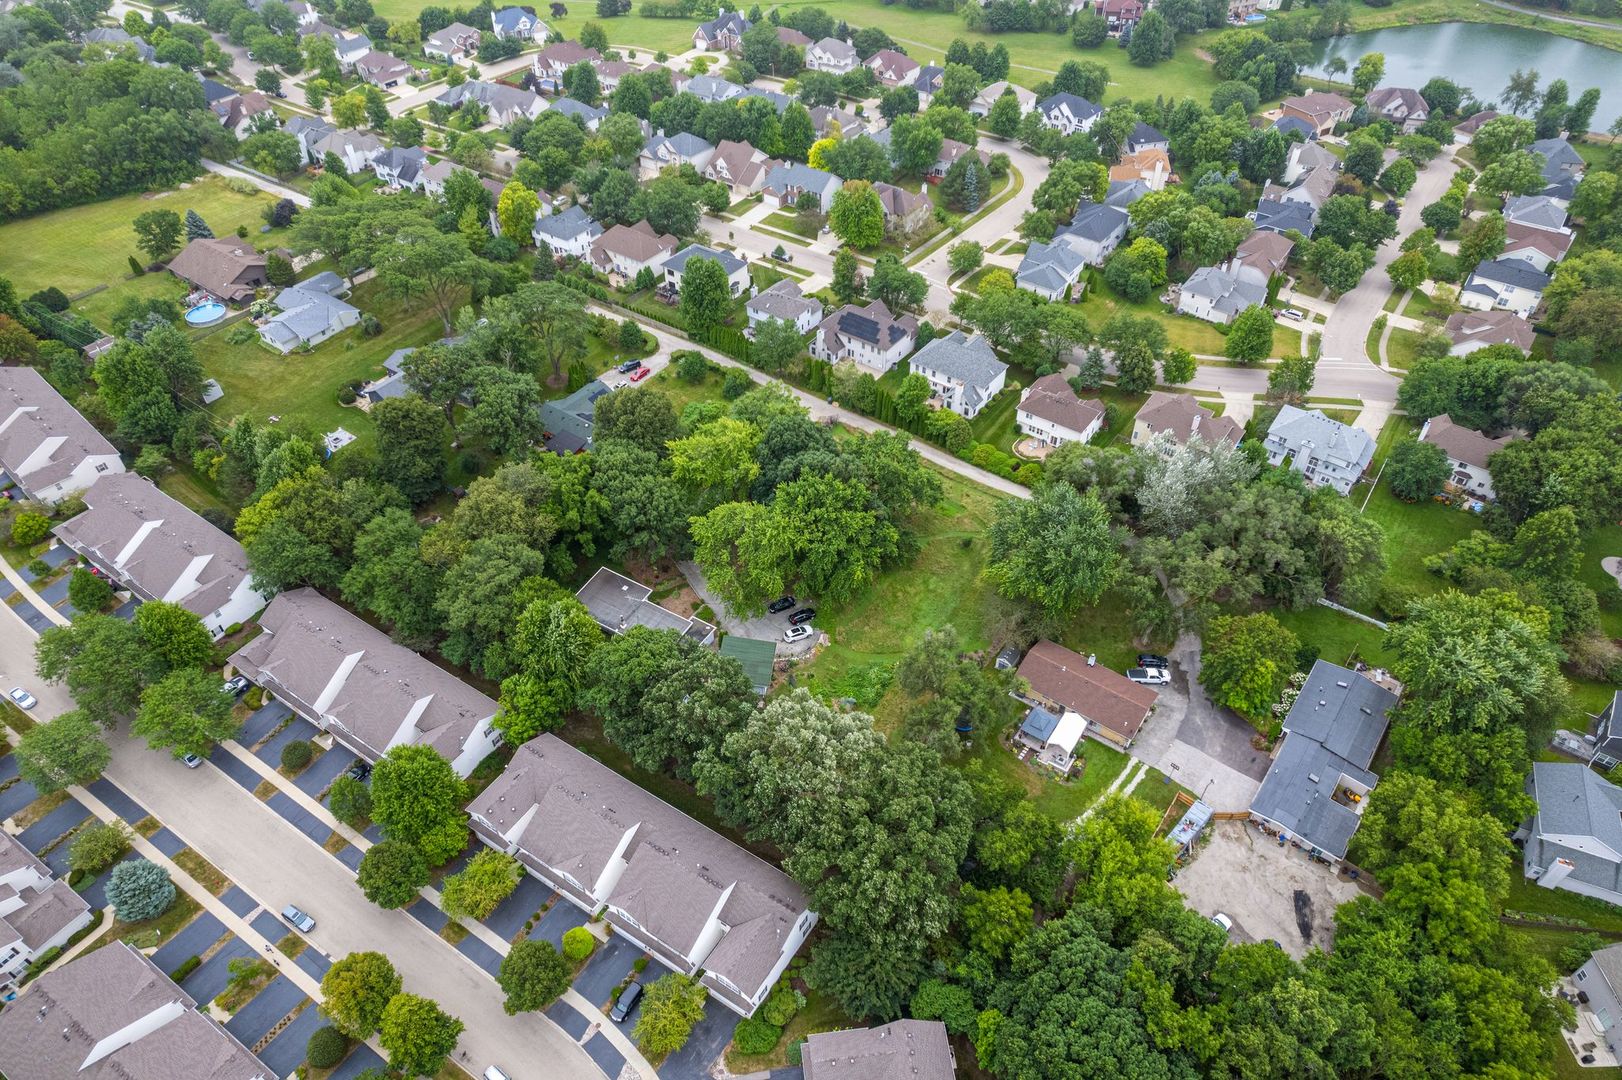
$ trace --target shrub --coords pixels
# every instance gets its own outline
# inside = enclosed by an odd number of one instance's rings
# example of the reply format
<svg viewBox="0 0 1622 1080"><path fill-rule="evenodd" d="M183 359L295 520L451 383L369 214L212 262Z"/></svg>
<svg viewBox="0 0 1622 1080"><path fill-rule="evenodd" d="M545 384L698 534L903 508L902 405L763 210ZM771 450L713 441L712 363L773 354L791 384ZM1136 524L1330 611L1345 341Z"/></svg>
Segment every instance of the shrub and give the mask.
<svg viewBox="0 0 1622 1080"><path fill-rule="evenodd" d="M367 337L375 337L382 333L383 327L381 321L375 316L370 313L366 313L361 316L360 327L363 335Z"/></svg>
<svg viewBox="0 0 1622 1080"><path fill-rule="evenodd" d="M243 700L245 707L251 711L255 711L263 706L264 698L264 692L262 688L255 686L245 696Z"/></svg>
<svg viewBox="0 0 1622 1080"><path fill-rule="evenodd" d="M355 390L347 386L339 390L337 397L340 404L346 406L353 405L358 397Z"/></svg>
<svg viewBox="0 0 1622 1080"><path fill-rule="evenodd" d="M348 1039L333 1026L324 1026L313 1033L308 1039L306 1049L306 1063L315 1068L329 1068L338 1064L343 1058L348 1048Z"/></svg>
<svg viewBox="0 0 1622 1080"><path fill-rule="evenodd" d="M114 906L116 918L125 923L142 922L156 917L168 909L175 899L176 889L166 870L144 859L118 864L111 872L106 887L107 900Z"/></svg>
<svg viewBox="0 0 1622 1080"><path fill-rule="evenodd" d="M802 1055L804 1046L804 1042L797 1042L788 1047L786 1054L788 1066L800 1066L802 1063Z"/></svg>
<svg viewBox="0 0 1622 1080"><path fill-rule="evenodd" d="M753 381L746 372L733 368L727 371L723 381L722 390L723 398L730 401L739 398L753 387Z"/></svg>
<svg viewBox="0 0 1622 1080"><path fill-rule="evenodd" d="M51 526L49 518L45 514L35 511L23 511L14 518L11 527L11 537L14 544L25 547L34 545L42 541L49 535Z"/></svg>
<svg viewBox="0 0 1622 1080"><path fill-rule="evenodd" d="M332 812L339 820L351 825L369 817L371 809L371 797L369 788L362 782L352 777L341 776L331 785L329 802Z"/></svg>
<svg viewBox="0 0 1622 1080"><path fill-rule="evenodd" d="M286 744L282 749L280 756L281 767L290 773L295 773L306 767L314 757L312 744L307 740L295 740Z"/></svg>
<svg viewBox="0 0 1622 1080"><path fill-rule="evenodd" d="M128 264L131 270L132 276L137 277L144 275L145 268L133 254L128 257Z"/></svg>
<svg viewBox="0 0 1622 1080"><path fill-rule="evenodd" d="M37 291L28 298L30 302L40 304L53 313L59 313L67 311L70 305L70 301L66 294L58 287L52 286Z"/></svg>
<svg viewBox="0 0 1622 1080"><path fill-rule="evenodd" d="M787 986L774 991L763 1004L760 1011L760 1018L770 1024L780 1027L786 1026L805 1004L805 997L799 992Z"/></svg>
<svg viewBox="0 0 1622 1080"><path fill-rule="evenodd" d="M236 235L240 238L246 238L249 234L248 229L246 225L239 225L236 231Z"/></svg>
<svg viewBox="0 0 1622 1080"><path fill-rule="evenodd" d="M171 980L178 983L200 966L202 960L197 954L188 958L170 974Z"/></svg>
<svg viewBox="0 0 1622 1080"><path fill-rule="evenodd" d="M678 377L684 381L694 383L703 381L707 376L711 368L711 363L703 354L692 350L682 350L673 355Z"/></svg>
<svg viewBox="0 0 1622 1080"><path fill-rule="evenodd" d="M73 607L80 612L94 613L104 610L112 598L113 590L110 584L103 578L82 567L73 570L68 587L68 598Z"/></svg>
<svg viewBox="0 0 1622 1080"><path fill-rule="evenodd" d="M741 1021L735 1030L734 1037L734 1044L740 1053L753 1056L770 1053L776 1046L782 1035L782 1028L761 1019L752 1018Z"/></svg>
<svg viewBox="0 0 1622 1080"><path fill-rule="evenodd" d="M52 568L50 564L39 558L34 558L24 567L32 575L36 578L44 577L52 572Z"/></svg>
<svg viewBox="0 0 1622 1080"><path fill-rule="evenodd" d="M129 846L130 830L122 821L93 825L81 830L69 845L69 865L72 869L89 873L97 873L116 862Z"/></svg>
<svg viewBox="0 0 1622 1080"><path fill-rule="evenodd" d="M649 961L648 957L644 956L638 958L633 964L633 972L639 974L645 970Z"/></svg>
<svg viewBox="0 0 1622 1080"><path fill-rule="evenodd" d="M590 957L595 950L597 943L595 936L584 927L574 927L564 933L562 940L564 957L571 963L578 964Z"/></svg>

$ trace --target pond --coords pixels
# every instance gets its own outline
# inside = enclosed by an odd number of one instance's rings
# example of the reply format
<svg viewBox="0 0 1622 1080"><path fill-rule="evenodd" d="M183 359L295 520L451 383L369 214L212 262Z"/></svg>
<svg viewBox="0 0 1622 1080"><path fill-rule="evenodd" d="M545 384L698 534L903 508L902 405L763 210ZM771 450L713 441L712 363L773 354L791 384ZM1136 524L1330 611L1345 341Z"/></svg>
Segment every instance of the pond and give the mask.
<svg viewBox="0 0 1622 1080"><path fill-rule="evenodd" d="M1515 69L1537 69L1543 86L1556 77L1568 80L1571 101L1592 86L1603 92L1591 129L1604 132L1622 113L1622 56L1610 50L1556 35L1519 27L1470 23L1443 23L1389 28L1351 34L1314 43L1314 53L1302 73L1325 78L1324 64L1337 56L1345 61L1349 72L1361 56L1375 51L1385 55L1384 85L1418 88L1435 75L1445 77L1470 88L1482 102L1498 100Z"/></svg>

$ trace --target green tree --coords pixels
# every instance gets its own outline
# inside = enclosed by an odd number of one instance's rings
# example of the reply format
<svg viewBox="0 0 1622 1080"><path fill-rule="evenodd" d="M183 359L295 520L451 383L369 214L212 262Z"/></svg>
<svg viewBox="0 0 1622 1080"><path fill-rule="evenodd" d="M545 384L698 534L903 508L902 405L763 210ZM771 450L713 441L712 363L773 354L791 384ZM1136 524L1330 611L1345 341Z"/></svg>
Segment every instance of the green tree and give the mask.
<svg viewBox="0 0 1622 1080"><path fill-rule="evenodd" d="M77 611L94 613L104 611L113 597L113 589L104 577L98 575L80 566L74 570L69 582L68 600Z"/></svg>
<svg viewBox="0 0 1622 1080"><path fill-rule="evenodd" d="M504 1008L509 1015L545 1009L569 988L573 977L572 967L550 942L526 938L515 943L501 962L497 980L505 995Z"/></svg>
<svg viewBox="0 0 1622 1080"><path fill-rule="evenodd" d="M471 395L472 404L465 418L465 431L483 439L493 452L506 456L518 455L544 437L545 425L540 415L541 391L534 377L527 372L513 371L490 363L473 369Z"/></svg>
<svg viewBox="0 0 1622 1080"><path fill-rule="evenodd" d="M540 200L534 192L517 179L512 179L503 189L497 205L497 215L502 234L522 247L533 243L533 230L540 207Z"/></svg>
<svg viewBox="0 0 1622 1080"><path fill-rule="evenodd" d="M1273 706L1278 704L1292 674L1296 669L1296 658L1301 642L1269 612L1240 616L1221 616L1212 620L1203 636L1200 679L1215 701L1228 707L1266 733L1273 718Z"/></svg>
<svg viewBox="0 0 1622 1080"><path fill-rule="evenodd" d="M491 849L484 849L474 855L460 873L446 877L441 886L442 909L451 917L481 920L490 915L517 887L523 875L523 868L513 856Z"/></svg>
<svg viewBox="0 0 1622 1080"><path fill-rule="evenodd" d="M1031 898L1019 889L1010 889L1000 886L989 889L979 889L971 884L965 884L960 895L961 905L960 918L969 943L974 949L995 960L1000 960L1022 939L1032 926L1033 912Z"/></svg>
<svg viewBox="0 0 1622 1080"><path fill-rule="evenodd" d="M1414 502L1428 499L1441 491L1452 470L1446 453L1436 445L1410 438L1398 443L1389 456L1386 467L1392 492L1405 501Z"/></svg>
<svg viewBox="0 0 1622 1080"><path fill-rule="evenodd" d="M1189 382L1196 376L1198 367L1196 358L1192 352L1185 348L1175 347L1167 350L1161 360L1162 381L1169 385L1175 385Z"/></svg>
<svg viewBox="0 0 1622 1080"><path fill-rule="evenodd" d="M1397 288L1404 291L1419 288L1430 276L1429 261L1423 251L1413 250L1400 255L1388 265L1387 272L1390 279Z"/></svg>
<svg viewBox="0 0 1622 1080"><path fill-rule="evenodd" d="M872 298L882 301L893 312L900 313L920 307L928 295L928 284L921 274L907 269L897 256L891 253L878 255L867 283L867 291Z"/></svg>
<svg viewBox="0 0 1622 1080"><path fill-rule="evenodd" d="M835 254L831 289L837 302L841 304L850 304L862 297L865 287L859 273L859 266L854 252L842 246Z"/></svg>
<svg viewBox="0 0 1622 1080"><path fill-rule="evenodd" d="M114 866L107 879L105 890L107 900L113 907L118 920L125 923L138 923L157 918L173 904L176 894L176 889L167 870L145 859L137 859Z"/></svg>
<svg viewBox="0 0 1622 1080"><path fill-rule="evenodd" d="M467 840L466 816L462 808L467 787L451 768L450 763L431 747L419 744L394 746L376 765L371 782L373 806L371 816L382 828L386 837L416 845L430 865L439 866L462 850Z"/></svg>
<svg viewBox="0 0 1622 1080"><path fill-rule="evenodd" d="M1378 175L1383 161L1383 149L1380 143L1368 134L1360 132L1348 139L1344 166L1347 173L1367 184L1372 184Z"/></svg>
<svg viewBox="0 0 1622 1080"><path fill-rule="evenodd" d="M1015 91L1011 88L1003 93L993 105L987 117L987 125L993 134L1005 139L1013 138L1018 128L1022 115L1020 104Z"/></svg>
<svg viewBox="0 0 1622 1080"><path fill-rule="evenodd" d="M357 883L368 900L386 910L408 906L418 898L420 888L428 884L430 879L429 869L420 851L413 845L404 841L385 839L368 848L362 858L357 875Z"/></svg>
<svg viewBox="0 0 1622 1080"><path fill-rule="evenodd" d="M87 873L96 874L112 865L123 856L130 846L132 831L122 820L88 825L75 834L69 846L69 868Z"/></svg>
<svg viewBox="0 0 1622 1080"><path fill-rule="evenodd" d="M829 214L829 225L837 236L847 244L857 248L873 247L884 239L884 215L882 202L870 183L862 180L850 180L834 195Z"/></svg>
<svg viewBox="0 0 1622 1080"><path fill-rule="evenodd" d="M376 952L349 953L334 963L321 980L322 1002L320 1010L336 1026L352 1038L367 1039L378 1030L387 1005L401 991L402 979L384 954Z"/></svg>
<svg viewBox="0 0 1622 1080"><path fill-rule="evenodd" d="M767 319L755 325L755 334L752 344L751 357L755 365L768 372L778 372L805 349L803 336L793 323L778 319Z"/></svg>
<svg viewBox="0 0 1622 1080"><path fill-rule="evenodd" d="M1417 178L1417 169L1414 163L1406 157L1399 157L1389 165L1379 177L1379 185L1393 195L1400 198L1406 195L1412 188Z"/></svg>
<svg viewBox="0 0 1622 1080"><path fill-rule="evenodd" d="M136 611L133 621L143 644L163 670L206 666L213 658L213 639L196 615L175 603L164 601L150 601L142 604Z"/></svg>
<svg viewBox="0 0 1622 1080"><path fill-rule="evenodd" d="M136 246L154 262L161 261L179 247L183 228L179 214L169 210L151 210L138 215L134 220L133 225L136 236Z"/></svg>
<svg viewBox="0 0 1622 1080"><path fill-rule="evenodd" d="M677 973L671 973L647 985L633 1033L639 1047L647 1055L658 1058L680 1049L686 1042L694 1026L703 1018L707 989L693 978Z"/></svg>
<svg viewBox="0 0 1622 1080"><path fill-rule="evenodd" d="M464 1026L460 1020L447 1014L432 1000L402 991L394 995L382 1012L379 1030L379 1044L388 1052L390 1069L414 1076L436 1076L444 1066L445 1060L454 1050Z"/></svg>
<svg viewBox="0 0 1622 1080"><path fill-rule="evenodd" d="M36 644L37 673L47 681L64 683L82 710L101 726L110 728L137 708L142 690L154 675L152 662L136 626L110 615L81 614L70 626L54 626L44 630Z"/></svg>
<svg viewBox="0 0 1622 1080"><path fill-rule="evenodd" d="M1151 10L1143 16L1132 30L1128 50L1129 59L1135 66L1148 67L1170 58L1173 54L1176 40L1176 31L1160 12Z"/></svg>
<svg viewBox="0 0 1622 1080"><path fill-rule="evenodd" d="M135 735L144 738L151 749L168 749L176 759L189 755L206 756L214 744L235 737L242 724L232 714L232 701L217 675L199 668L183 668L172 672L143 690L131 731Z"/></svg>
<svg viewBox="0 0 1622 1080"><path fill-rule="evenodd" d="M990 550L985 574L1004 597L1031 602L1052 618L1064 618L1084 604L1094 603L1116 582L1121 570L1120 542L1111 529L1107 511L1094 494L1081 495L1069 485L1051 485L1039 490L1031 500L1011 500L999 504L989 530Z"/></svg>
<svg viewBox="0 0 1622 1080"><path fill-rule="evenodd" d="M973 241L959 241L948 249L949 272L955 277L968 275L980 267L984 257L984 251L981 245Z"/></svg>
<svg viewBox="0 0 1622 1080"><path fill-rule="evenodd" d="M82 709L73 709L24 732L16 749L18 774L42 795L57 791L69 786L90 783L100 775L110 760L111 751L101 737L94 720Z"/></svg>
<svg viewBox="0 0 1622 1080"><path fill-rule="evenodd" d="M458 234L445 234L425 223L402 227L395 237L395 242L379 246L375 260L378 279L386 290L410 308L419 300L425 301L431 310L440 317L445 335L450 335L454 330L452 319L457 308L463 303L468 286L482 262L472 254L465 238Z"/></svg>
<svg viewBox="0 0 1622 1080"><path fill-rule="evenodd" d="M1366 53L1359 59L1352 72L1352 82L1355 94L1365 96L1378 85L1385 72L1385 56L1380 53Z"/></svg>
<svg viewBox="0 0 1622 1080"><path fill-rule="evenodd" d="M1147 236L1140 236L1125 247L1118 250L1109 257L1104 269L1105 280L1111 287L1134 303L1142 302L1167 282L1167 251L1161 244Z"/></svg>
<svg viewBox="0 0 1622 1080"><path fill-rule="evenodd" d="M377 428L379 456L388 463L389 482L414 505L421 504L439 493L443 487L446 462L447 427L442 411L418 395L387 398L373 406L370 413Z"/></svg>
<svg viewBox="0 0 1622 1080"><path fill-rule="evenodd" d="M1255 364L1265 359L1273 352L1274 323L1271 312L1266 308L1259 305L1252 305L1239 314L1230 325L1223 352L1228 358L1244 364Z"/></svg>
<svg viewBox="0 0 1622 1080"><path fill-rule="evenodd" d="M352 826L364 819L369 819L371 808L370 790L364 782L348 776L340 776L331 786L328 799L332 813L340 820Z"/></svg>
<svg viewBox="0 0 1622 1080"><path fill-rule="evenodd" d="M700 257L689 260L683 269L680 288L680 310L690 335L699 336L721 324L731 306L731 291L726 272L718 260Z"/></svg>

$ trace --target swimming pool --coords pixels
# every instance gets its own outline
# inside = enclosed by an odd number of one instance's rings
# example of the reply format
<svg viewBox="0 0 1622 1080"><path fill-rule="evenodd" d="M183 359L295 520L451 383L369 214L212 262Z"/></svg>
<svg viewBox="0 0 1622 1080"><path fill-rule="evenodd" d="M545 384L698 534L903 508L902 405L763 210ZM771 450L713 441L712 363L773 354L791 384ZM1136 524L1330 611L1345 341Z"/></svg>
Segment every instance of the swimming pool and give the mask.
<svg viewBox="0 0 1622 1080"><path fill-rule="evenodd" d="M206 326L218 321L226 315L226 306L218 301L211 300L195 305L185 313L185 319L188 324L195 326Z"/></svg>

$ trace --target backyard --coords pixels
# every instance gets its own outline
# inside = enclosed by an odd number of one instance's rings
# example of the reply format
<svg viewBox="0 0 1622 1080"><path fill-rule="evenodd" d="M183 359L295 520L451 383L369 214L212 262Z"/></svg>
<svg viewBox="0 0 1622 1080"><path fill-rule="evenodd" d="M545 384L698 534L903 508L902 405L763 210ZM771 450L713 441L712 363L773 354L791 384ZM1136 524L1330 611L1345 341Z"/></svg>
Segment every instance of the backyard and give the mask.
<svg viewBox="0 0 1622 1080"><path fill-rule="evenodd" d="M1139 316L1148 316L1163 324L1171 346L1185 348L1201 356L1223 356L1227 338L1211 324L1199 319L1175 313L1156 298L1134 303L1119 295L1104 281L1101 273L1088 271L1088 286L1078 307L1096 330L1118 312L1124 311ZM1301 346L1300 331L1275 325L1273 357L1300 356Z"/></svg>

